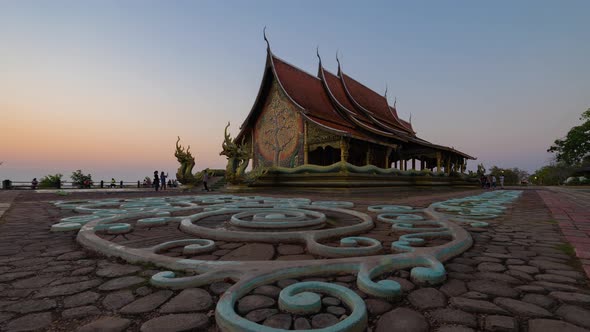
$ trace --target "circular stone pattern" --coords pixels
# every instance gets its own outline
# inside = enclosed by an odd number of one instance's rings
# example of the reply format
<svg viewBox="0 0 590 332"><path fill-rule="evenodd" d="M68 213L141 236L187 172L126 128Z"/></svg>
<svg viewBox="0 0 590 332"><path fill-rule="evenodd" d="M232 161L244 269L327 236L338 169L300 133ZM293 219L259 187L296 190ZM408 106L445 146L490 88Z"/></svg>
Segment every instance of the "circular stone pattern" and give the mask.
<svg viewBox="0 0 590 332"><path fill-rule="evenodd" d="M275 229L283 229L302 228L323 226L326 221L326 215L320 212L298 209L272 208L270 209L253 209L233 215L230 220L230 224L234 226L246 228Z"/></svg>

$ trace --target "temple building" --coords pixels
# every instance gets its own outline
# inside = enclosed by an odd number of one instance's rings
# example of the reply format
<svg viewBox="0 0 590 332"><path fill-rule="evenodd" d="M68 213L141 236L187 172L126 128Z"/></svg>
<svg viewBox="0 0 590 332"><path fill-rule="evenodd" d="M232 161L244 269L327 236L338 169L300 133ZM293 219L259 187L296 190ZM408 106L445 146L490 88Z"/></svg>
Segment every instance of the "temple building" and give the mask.
<svg viewBox="0 0 590 332"><path fill-rule="evenodd" d="M431 143L418 137L411 123L399 118L395 105L389 105L386 95L380 95L344 73L338 60L338 69L335 74L325 69L318 54L319 62L317 75L312 75L290 64L274 55L268 45L266 63L263 77L255 103L242 125L235 141L248 143L252 147L252 169L273 166L292 168L304 165L328 166L343 161L356 166L372 165L385 169L395 168L403 171L416 170L427 170L449 174L465 172L466 161L473 158L467 154L449 147Z"/></svg>

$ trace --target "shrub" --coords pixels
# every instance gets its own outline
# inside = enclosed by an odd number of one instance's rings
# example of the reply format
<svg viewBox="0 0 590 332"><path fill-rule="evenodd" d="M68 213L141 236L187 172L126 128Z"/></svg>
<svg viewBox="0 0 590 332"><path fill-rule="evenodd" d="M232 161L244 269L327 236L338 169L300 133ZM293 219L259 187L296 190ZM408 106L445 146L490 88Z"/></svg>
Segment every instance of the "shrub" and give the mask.
<svg viewBox="0 0 590 332"><path fill-rule="evenodd" d="M81 170L76 170L78 171L73 172L71 176L72 181L72 185L77 186L80 188L90 188L93 184L93 182L90 174L87 175L83 174Z"/></svg>
<svg viewBox="0 0 590 332"><path fill-rule="evenodd" d="M58 173L59 174L51 175L47 175L42 178L41 179L39 183L39 188L56 188L60 185L61 181L61 179L63 175Z"/></svg>

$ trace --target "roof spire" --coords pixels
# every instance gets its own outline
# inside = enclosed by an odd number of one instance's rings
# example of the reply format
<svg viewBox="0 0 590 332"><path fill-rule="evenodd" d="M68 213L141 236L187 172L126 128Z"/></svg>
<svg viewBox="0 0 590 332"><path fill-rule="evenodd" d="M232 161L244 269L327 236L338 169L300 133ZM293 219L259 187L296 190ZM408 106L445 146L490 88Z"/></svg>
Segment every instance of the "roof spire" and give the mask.
<svg viewBox="0 0 590 332"><path fill-rule="evenodd" d="M412 113L410 113L409 121L410 127L412 123Z"/></svg>
<svg viewBox="0 0 590 332"><path fill-rule="evenodd" d="M267 45L267 49L270 50L270 45L266 35L266 28L268 27L264 26L263 31L263 35L265 42L266 40Z"/></svg>
<svg viewBox="0 0 590 332"><path fill-rule="evenodd" d="M393 108L395 109L396 108L396 104L397 98L395 95L394 99L394 103Z"/></svg>
<svg viewBox="0 0 590 332"><path fill-rule="evenodd" d="M319 45L317 45L316 48L316 54L319 60L320 64L321 67L321 58L319 52Z"/></svg>
<svg viewBox="0 0 590 332"><path fill-rule="evenodd" d="M338 75L340 75L341 71L341 67L338 55L338 49L336 52L336 58L338 65Z"/></svg>
<svg viewBox="0 0 590 332"><path fill-rule="evenodd" d="M388 85L386 82L386 87L384 95L384 96L387 100Z"/></svg>

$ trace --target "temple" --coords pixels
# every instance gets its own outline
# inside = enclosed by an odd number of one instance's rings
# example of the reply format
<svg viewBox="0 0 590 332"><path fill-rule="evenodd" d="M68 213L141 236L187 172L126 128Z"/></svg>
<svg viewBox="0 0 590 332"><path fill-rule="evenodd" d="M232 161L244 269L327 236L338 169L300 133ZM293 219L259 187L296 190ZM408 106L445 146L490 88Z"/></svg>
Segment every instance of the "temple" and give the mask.
<svg viewBox="0 0 590 332"><path fill-rule="evenodd" d="M339 60L337 74L331 73L323 67L320 55L317 75L312 75L275 56L267 42L267 58L263 77L256 100L249 114L241 126L235 142L246 142L251 149L252 169L269 168L295 168L305 165L326 166L341 162L356 166L373 165L381 169L424 170L451 175L465 172L467 160L475 158L452 148L431 143L418 137L411 123L399 118L395 105L388 105L387 95L381 95L368 88L343 72Z"/></svg>

